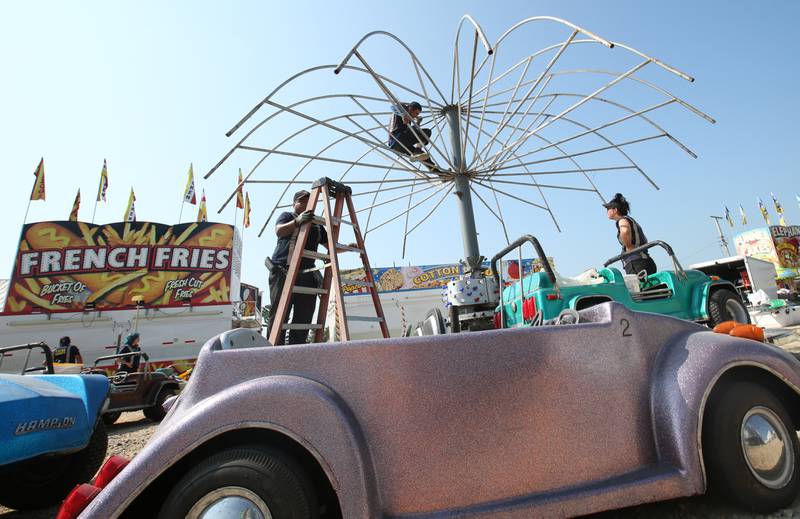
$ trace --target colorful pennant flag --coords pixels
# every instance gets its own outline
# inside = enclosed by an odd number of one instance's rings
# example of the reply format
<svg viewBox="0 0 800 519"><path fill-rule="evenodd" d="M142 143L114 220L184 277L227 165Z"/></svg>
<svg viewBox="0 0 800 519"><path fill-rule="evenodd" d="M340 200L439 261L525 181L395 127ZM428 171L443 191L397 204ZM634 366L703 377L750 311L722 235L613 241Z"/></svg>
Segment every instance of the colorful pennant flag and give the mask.
<svg viewBox="0 0 800 519"><path fill-rule="evenodd" d="M740 208L741 221L742 225L747 225L747 218L743 208L740 203L739 210Z"/></svg>
<svg viewBox="0 0 800 519"><path fill-rule="evenodd" d="M784 210L774 194L771 191L771 195L776 211L779 216L779 225L786 226L784 218Z"/></svg>
<svg viewBox="0 0 800 519"><path fill-rule="evenodd" d="M730 212L726 205L725 208L725 218L729 224L729 225L732 229L734 226L734 222Z"/></svg>
<svg viewBox="0 0 800 519"><path fill-rule="evenodd" d="M31 193L30 200L45 200L45 173L43 161L42 157L34 173L36 179Z"/></svg>
<svg viewBox="0 0 800 519"><path fill-rule="evenodd" d="M106 201L106 193L108 186L108 181L107 164L105 158L101 172L100 179L96 201Z"/></svg>
<svg viewBox="0 0 800 519"><path fill-rule="evenodd" d="M78 189L69 217L69 221L78 221L78 213L80 205L81 198L80 197L80 189Z"/></svg>
<svg viewBox="0 0 800 519"><path fill-rule="evenodd" d="M196 193L193 174L193 165L190 163L187 182L183 199L184 202L196 205Z"/></svg>
<svg viewBox="0 0 800 519"><path fill-rule="evenodd" d="M249 197L249 193L245 193L244 211L243 224L244 228L249 228L250 224L250 215L251 207Z"/></svg>
<svg viewBox="0 0 800 519"><path fill-rule="evenodd" d="M135 200L136 200L133 188L131 187L127 208L125 214L124 221L131 222L136 222L135 204Z"/></svg>
<svg viewBox="0 0 800 519"><path fill-rule="evenodd" d="M238 182L236 197L236 207L240 209L244 208L243 180L241 169L239 169Z"/></svg>
<svg viewBox="0 0 800 519"><path fill-rule="evenodd" d="M796 194L795 193L796 200L798 204L799 207L800 205L800 195Z"/></svg>
<svg viewBox="0 0 800 519"><path fill-rule="evenodd" d="M203 191L198 211L197 220L199 222L207 222L208 220L206 205L206 197L203 189Z"/></svg>
<svg viewBox="0 0 800 519"><path fill-rule="evenodd" d="M769 214L760 197L757 197L759 209L761 213L763 218L768 226L771 225L769 217Z"/></svg>

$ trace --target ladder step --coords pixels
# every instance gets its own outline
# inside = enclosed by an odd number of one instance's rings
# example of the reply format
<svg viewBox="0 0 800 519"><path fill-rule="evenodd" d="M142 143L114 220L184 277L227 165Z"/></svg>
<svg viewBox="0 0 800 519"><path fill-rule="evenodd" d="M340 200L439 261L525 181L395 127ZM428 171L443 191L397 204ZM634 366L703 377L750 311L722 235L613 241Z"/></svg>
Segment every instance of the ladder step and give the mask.
<svg viewBox="0 0 800 519"><path fill-rule="evenodd" d="M360 316L348 315L347 318L348 321L371 322L384 322L384 318L382 317Z"/></svg>
<svg viewBox="0 0 800 519"><path fill-rule="evenodd" d="M294 286L292 290L293 293L304 294L315 294L313 295L328 294L328 289L299 286Z"/></svg>
<svg viewBox="0 0 800 519"><path fill-rule="evenodd" d="M339 243L336 243L335 247L337 252L348 251L352 252L356 252L360 254L364 254L364 253L363 249L360 249L356 247L351 247L351 246Z"/></svg>
<svg viewBox="0 0 800 519"><path fill-rule="evenodd" d="M322 260L330 260L330 255L326 253L323 253L315 251L307 250L303 250L303 257L312 258Z"/></svg>
<svg viewBox="0 0 800 519"><path fill-rule="evenodd" d="M348 279L343 279L341 284L343 285L347 285L363 287L371 287L375 286L371 282L362 280Z"/></svg>
<svg viewBox="0 0 800 519"><path fill-rule="evenodd" d="M345 220L341 218L337 218L332 216L331 219L332 224L334 225L347 224L345 225L355 226L351 221ZM324 216L315 215L312 220L314 223L325 226L325 221Z"/></svg>
<svg viewBox="0 0 800 519"><path fill-rule="evenodd" d="M324 328L322 324L284 324L282 327L283 330L315 330Z"/></svg>

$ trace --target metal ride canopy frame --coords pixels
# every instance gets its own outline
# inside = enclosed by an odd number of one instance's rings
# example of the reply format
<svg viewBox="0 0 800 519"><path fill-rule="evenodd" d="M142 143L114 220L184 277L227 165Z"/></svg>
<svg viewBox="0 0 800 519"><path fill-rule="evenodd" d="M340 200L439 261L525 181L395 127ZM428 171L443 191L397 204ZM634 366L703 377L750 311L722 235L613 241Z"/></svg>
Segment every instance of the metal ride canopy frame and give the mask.
<svg viewBox="0 0 800 519"><path fill-rule="evenodd" d="M545 193L552 190L594 193L603 201L596 179L634 170L655 188L659 188L629 154L629 147L665 138L694 159L696 154L654 120L656 114L671 104L713 123L714 119L641 75L642 70L655 68L692 83L692 77L627 45L607 40L575 24L554 17L538 16L519 21L491 44L478 23L467 14L459 22L455 36L449 98L408 45L390 32L376 31L366 34L348 51L340 63L310 67L283 81L226 133L229 137L265 109L271 112L254 124L205 176L209 178L239 151L259 155L242 181L218 210L223 211L243 184L282 184L283 190L265 220L258 236L262 235L278 209L291 206L286 193L293 184L306 184L321 175L307 171L316 163L342 169L337 179L353 187L353 196L371 196L371 203L358 212L368 211L364 236L394 221L403 220L403 256L409 235L430 219L451 191L456 195L467 272L477 278L481 264L472 194L502 227L506 241L510 242L500 200L519 202L548 214L557 228L561 230ZM403 143L398 150L387 145L389 108L393 106L403 115L410 117L403 103L416 99L432 122L430 142L425 146L419 134L416 145L427 150L435 167L411 159L412 149ZM566 35L518 59L498 74L494 71L505 51L504 41L524 28L545 23ZM291 96L299 82L330 71L347 76L369 92L327 93L286 102L277 99ZM364 48L373 39L385 39L397 49L390 63L408 63L408 75L417 81L411 85L378 70L376 59L368 60ZM634 60L617 70L585 67L558 69L565 59L575 59L578 52L597 48L605 50L613 61ZM303 159L297 169L268 179L255 176L269 158ZM265 145L259 130L274 128L289 117L303 126L273 144ZM629 106L627 90L624 103L611 95L623 87L659 98L643 107ZM465 26L471 28L471 39L461 34ZM315 151L302 142L313 138ZM586 186L575 186L575 178L585 180ZM337 85L333 79L313 85ZM415 222L410 217L418 212L425 214ZM290 148L299 142L304 152ZM385 207L391 216L377 215ZM336 103L333 111L327 110L329 101ZM642 128L651 128L654 133L642 133ZM394 205L400 209L396 214L389 208ZM587 89L588 81L600 81ZM462 67L462 53L468 58ZM324 130L325 138L315 137Z"/></svg>

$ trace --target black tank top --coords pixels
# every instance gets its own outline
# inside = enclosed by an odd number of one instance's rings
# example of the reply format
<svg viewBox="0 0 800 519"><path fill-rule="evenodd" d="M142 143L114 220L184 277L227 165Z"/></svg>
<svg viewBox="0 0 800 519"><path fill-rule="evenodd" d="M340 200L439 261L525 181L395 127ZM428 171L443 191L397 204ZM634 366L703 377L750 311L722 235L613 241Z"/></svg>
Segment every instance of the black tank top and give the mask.
<svg viewBox="0 0 800 519"><path fill-rule="evenodd" d="M623 216L620 220L624 219L628 221L631 227L632 237L632 243L634 248L644 245L648 242L646 237L640 225L630 216ZM638 259L646 259L650 257L645 251L625 256L622 258L623 265L626 265L632 261ZM626 252L625 246L621 239L618 220L616 224L618 230L617 235L618 241L622 247L622 253Z"/></svg>

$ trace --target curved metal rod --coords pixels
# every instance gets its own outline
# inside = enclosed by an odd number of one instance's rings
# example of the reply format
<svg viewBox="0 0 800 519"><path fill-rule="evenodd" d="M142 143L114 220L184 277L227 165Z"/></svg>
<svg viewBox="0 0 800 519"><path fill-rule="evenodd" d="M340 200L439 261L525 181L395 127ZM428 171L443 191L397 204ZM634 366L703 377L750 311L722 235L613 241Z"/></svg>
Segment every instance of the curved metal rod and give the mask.
<svg viewBox="0 0 800 519"><path fill-rule="evenodd" d="M486 49L488 55L492 55L494 51L492 47L489 43L486 37L484 32L481 27L468 13L462 16L459 22L456 34L454 41L454 48L458 46L459 35L464 22L467 21L471 23L474 27L477 34L481 42Z"/></svg>
<svg viewBox="0 0 800 519"><path fill-rule="evenodd" d="M401 217L408 212L414 209L431 198L433 197L447 187L447 184L440 187L433 193L422 200L416 203L408 209L398 214L376 226L371 229L365 230L364 235L377 229ZM450 191L454 187L455 183L450 183Z"/></svg>
<svg viewBox="0 0 800 519"><path fill-rule="evenodd" d="M437 202L425 216L410 229L407 234L409 234L412 232L428 219L448 196L455 186L455 184L453 183L438 202Z"/></svg>
<svg viewBox="0 0 800 519"><path fill-rule="evenodd" d="M507 37L514 31L525 24L536 21L554 21L571 28L576 31L585 35L592 40L609 48L614 48L614 43L604 39L581 27L559 18L547 16L537 16L528 18L517 23L500 36L493 46L494 54L496 54L499 47L503 40ZM477 68L476 74L480 72L488 59L488 55Z"/></svg>
<svg viewBox="0 0 800 519"><path fill-rule="evenodd" d="M596 129L607 127L617 124L631 117L635 116L641 119L657 130L664 133L672 142L693 158L697 158L696 154L679 140L669 133L665 129L648 117L643 114L661 107L658 105L645 109L637 111L621 103L603 97L595 96L592 101L600 102L609 104L627 112L632 115L629 115L598 127ZM561 92L549 94L542 97L556 97L560 96L577 97L585 97L585 94L581 94ZM663 103L663 107L677 101L674 97ZM526 152L520 156L530 155L535 152ZM569 137L558 143L565 142L573 137ZM563 119L568 120L564 116ZM569 122L574 122L570 119Z"/></svg>
<svg viewBox="0 0 800 519"><path fill-rule="evenodd" d="M545 206L545 207L558 231L562 232L556 218L543 191L539 186L537 180L533 174L523 163L521 159L517 159L518 161L529 175L531 180L536 184L537 190ZM497 194L493 191L493 196L494 196L498 211L502 218L502 210L497 198ZM492 187L492 180L489 179L490 175L483 177ZM506 236L506 241L509 242L508 234L505 228L505 224L503 224L504 232ZM473 149L477 154L477 143L473 145ZM488 131L484 133L488 135ZM579 164L577 167L580 168Z"/></svg>
<svg viewBox="0 0 800 519"><path fill-rule="evenodd" d="M362 37L346 55L340 63L334 70L334 73L338 75L362 43L369 38L376 35L380 35L388 37L394 40L402 46L409 54L414 62L418 64L428 79L442 98L443 103L447 104L447 100L431 76L414 53L400 38L393 34L386 31L379 30L377 31L373 31Z"/></svg>
<svg viewBox="0 0 800 519"><path fill-rule="evenodd" d="M495 213L493 209L489 205L483 198L477 190L470 184L469 187L471 191L479 200L494 217L498 220L503 230L504 236L508 244L509 241L509 237L505 223L502 217Z"/></svg>
<svg viewBox="0 0 800 519"><path fill-rule="evenodd" d="M214 168L218 168L228 157L238 150L246 138L270 119L281 113L280 111L273 114L260 123L254 128L229 151L226 155ZM268 153L259 160L241 182L237 186L237 190L246 183L253 182L250 178L255 171L269 155ZM287 137L278 144L275 149L277 149L290 140L304 132L316 127L316 124L310 124ZM217 212L221 213L234 197L237 191L234 191L224 202ZM327 122L347 117L349 115L356 115L354 114L345 114L326 119ZM328 97L338 97L342 95L337 95L333 96L320 96L321 98ZM215 170L212 170L206 177L211 174ZM300 103L306 102L302 100Z"/></svg>
<svg viewBox="0 0 800 519"><path fill-rule="evenodd" d="M262 101L257 104L239 121L225 134L228 138L236 131L270 99L274 95L285 86L296 79L306 74L320 70L329 69L335 69L338 65L330 64L325 65L320 65L308 68L301 71L288 78L269 93ZM388 78L381 76L381 79L401 88L415 95L420 96L421 94L407 87ZM348 65L343 68L360 72L367 73L367 71L358 67ZM435 104L442 106L441 104L431 101Z"/></svg>
<svg viewBox="0 0 800 519"><path fill-rule="evenodd" d="M635 81L661 93L667 97L673 99L682 106L712 124L716 123L716 120L692 105L659 86L649 81L636 76L630 75L624 79ZM555 72L551 74L552 76L573 74L602 74L616 77L622 74L618 72L600 69L574 69ZM513 89L509 88L490 96L501 95ZM506 102L500 102L498 103L491 103L487 106L500 106ZM523 84L529 84L529 82Z"/></svg>
<svg viewBox="0 0 800 519"><path fill-rule="evenodd" d="M209 171L204 177L206 179L210 177L235 151L243 142L265 124L271 120L284 112L284 110L275 111L252 128L232 147L229 150ZM291 108L299 106L303 104L324 99L329 99L343 97L357 97L381 102L385 101L381 98L356 94L328 94L309 98L287 105ZM265 99L259 106L267 102Z"/></svg>
<svg viewBox="0 0 800 519"><path fill-rule="evenodd" d="M272 217L279 206L281 200L286 194L289 188L299 176L315 159L315 157L350 137L346 135L336 140L324 147L313 157L308 158L306 162L294 175L288 182L284 181L286 185L280 196L278 197L278 201L271 211L260 231L258 237L262 235ZM248 175L248 178L263 162L271 153L266 153L257 163ZM283 141L281 144L286 141L308 129L317 126L313 124L300 130ZM362 158L375 149L374 145L372 148L363 154L360 158ZM258 182L245 179L242 183L256 183ZM235 196L235 191L229 198L226 204ZM337 119L347 116L336 116L330 119ZM384 164L380 167L386 167Z"/></svg>
<svg viewBox="0 0 800 519"><path fill-rule="evenodd" d="M581 99L575 103L563 110L554 117L547 120L540 124L534 129L529 131L508 147L505 147L488 159L494 159L509 148L517 147L526 141L532 135L536 134L562 117L575 110L593 98L617 84L627 77L651 63L650 61L643 61L628 70L594 91L586 97Z"/></svg>

